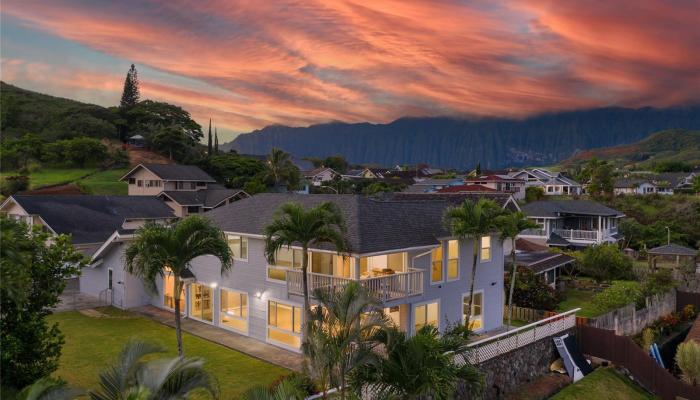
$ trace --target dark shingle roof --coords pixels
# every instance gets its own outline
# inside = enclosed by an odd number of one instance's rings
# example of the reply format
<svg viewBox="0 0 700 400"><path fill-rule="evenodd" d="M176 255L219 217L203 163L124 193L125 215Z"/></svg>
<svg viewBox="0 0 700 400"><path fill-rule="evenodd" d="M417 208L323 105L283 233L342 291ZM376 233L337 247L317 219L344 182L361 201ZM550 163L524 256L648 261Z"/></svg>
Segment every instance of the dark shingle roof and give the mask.
<svg viewBox="0 0 700 400"><path fill-rule="evenodd" d="M529 203L521 206L523 213L529 217L557 217L561 215L571 214L588 215L613 216L625 216L622 212L615 210L595 201L585 200L543 200Z"/></svg>
<svg viewBox="0 0 700 400"><path fill-rule="evenodd" d="M279 206L287 202L297 202L307 209L329 201L334 203L340 208L347 226L346 236L351 252L363 254L405 248L436 245L439 237L450 236L443 226L443 211L452 203L436 198L434 200L404 201L385 199L377 199L353 195L333 195L329 194L307 195L280 193L262 193L213 210L204 215L210 218L225 231L259 235L263 233L264 227L272 221ZM329 246L321 246L325 249L334 249Z"/></svg>
<svg viewBox="0 0 700 400"><path fill-rule="evenodd" d="M528 268L535 273L539 273L550 269L568 264L576 260L572 257L564 254L558 254L545 251L539 251L535 252L528 252L516 253L516 265Z"/></svg>
<svg viewBox="0 0 700 400"><path fill-rule="evenodd" d="M171 218L175 217L171 209L155 196L91 196L87 195L67 196L30 196L16 195L12 197L27 213L40 216L57 234L71 234L73 243L77 244L88 243L98 243L104 241L116 230L121 228L123 223L127 219L150 219Z"/></svg>
<svg viewBox="0 0 700 400"><path fill-rule="evenodd" d="M569 246L572 244L571 243L559 235L555 233L551 233L546 243L549 245L556 246Z"/></svg>
<svg viewBox="0 0 700 400"><path fill-rule="evenodd" d="M454 206L463 203L466 199L476 203L479 199L484 198L492 200L502 207L506 206L511 198L510 194L500 192L486 193L425 193L403 192L395 192L388 195L391 200L432 201L439 200L447 202Z"/></svg>
<svg viewBox="0 0 700 400"><path fill-rule="evenodd" d="M216 206L223 201L238 194L242 194L246 197L248 197L247 193L240 190L228 189L218 189L206 189L194 191L164 191L163 193L182 206L202 206L207 208L211 208Z"/></svg>
<svg viewBox="0 0 700 400"><path fill-rule="evenodd" d="M668 255L694 256L698 255L698 250L678 245L673 243L666 245L660 246L649 250L648 252L649 254Z"/></svg>
<svg viewBox="0 0 700 400"><path fill-rule="evenodd" d="M149 170L162 179L168 181L192 181L215 182L213 178L197 166L189 165L167 164L141 164L139 165ZM134 171L139 167L136 167L128 174L124 178L128 177Z"/></svg>

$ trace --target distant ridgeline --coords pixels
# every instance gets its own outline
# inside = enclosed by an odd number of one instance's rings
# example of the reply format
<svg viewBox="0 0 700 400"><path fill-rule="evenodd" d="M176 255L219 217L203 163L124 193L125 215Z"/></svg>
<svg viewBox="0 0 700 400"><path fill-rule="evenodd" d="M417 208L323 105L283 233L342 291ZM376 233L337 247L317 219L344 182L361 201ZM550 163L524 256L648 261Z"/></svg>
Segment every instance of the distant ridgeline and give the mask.
<svg viewBox="0 0 700 400"><path fill-rule="evenodd" d="M403 118L387 124L359 123L355 124L337 123L322 124L301 128L271 126L238 136L235 140L222 146L225 151L232 148L243 154L266 154L275 146L300 157L322 157L340 153L353 163L388 165L426 163L436 167L469 168L480 162L483 169L511 166L555 164L578 151L631 143L647 137L650 133L676 128L700 130L700 105L687 107L626 109L622 108L607 108L542 115L520 120L495 118L465 119L439 117Z"/></svg>

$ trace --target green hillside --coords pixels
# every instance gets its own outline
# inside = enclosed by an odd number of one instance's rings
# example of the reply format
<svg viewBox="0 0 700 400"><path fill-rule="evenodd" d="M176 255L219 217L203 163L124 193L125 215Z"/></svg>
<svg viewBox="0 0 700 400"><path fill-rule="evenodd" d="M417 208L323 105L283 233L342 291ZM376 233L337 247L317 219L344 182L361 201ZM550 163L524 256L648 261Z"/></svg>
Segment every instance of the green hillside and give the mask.
<svg viewBox="0 0 700 400"><path fill-rule="evenodd" d="M611 162L616 166L631 169L649 170L662 163L675 162L682 162L694 166L700 166L700 131L694 131L678 129L657 132L644 139L633 144L588 150L578 153L561 163L562 166L567 167L581 163L594 157Z"/></svg>
<svg viewBox="0 0 700 400"><path fill-rule="evenodd" d="M27 133L33 133L39 135L43 140L50 141L77 136L86 136L100 138L117 138L117 131L118 115L114 111L100 106L47 95L19 88L0 81L0 128L4 138L18 137Z"/></svg>

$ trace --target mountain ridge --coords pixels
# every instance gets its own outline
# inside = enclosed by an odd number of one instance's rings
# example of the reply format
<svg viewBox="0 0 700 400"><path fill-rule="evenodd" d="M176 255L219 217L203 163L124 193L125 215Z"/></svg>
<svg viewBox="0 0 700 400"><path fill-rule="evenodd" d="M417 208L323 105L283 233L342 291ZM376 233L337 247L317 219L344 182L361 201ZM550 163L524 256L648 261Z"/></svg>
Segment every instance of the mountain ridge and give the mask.
<svg viewBox="0 0 700 400"><path fill-rule="evenodd" d="M508 166L545 165L557 163L580 151L631 143L640 140L654 132L670 129L700 129L700 105L678 107L660 108L647 107L635 109L619 107L611 107L588 110L544 114L522 119L487 117L403 117L386 124L333 122L313 125L306 127L270 126L240 135L232 141L222 145L223 150L233 149L245 154L265 154L273 147L278 147L299 157L322 157L342 153L351 163L384 165L426 163L436 167L469 168L480 162L483 168L499 168Z"/></svg>

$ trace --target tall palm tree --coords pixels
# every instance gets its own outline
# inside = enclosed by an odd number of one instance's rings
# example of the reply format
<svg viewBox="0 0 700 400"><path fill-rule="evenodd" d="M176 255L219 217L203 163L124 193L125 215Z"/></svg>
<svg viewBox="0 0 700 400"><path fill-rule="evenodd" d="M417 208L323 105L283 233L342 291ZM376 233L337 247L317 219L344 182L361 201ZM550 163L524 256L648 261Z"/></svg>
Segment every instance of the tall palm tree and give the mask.
<svg viewBox="0 0 700 400"><path fill-rule="evenodd" d="M320 374L324 375L319 383L324 390L334 384L338 385L341 399L345 398L347 377L354 369L371 362L376 358L373 349L377 344L376 338L382 328L387 326L388 322L382 311L381 303L370 295L368 291L357 282L351 282L340 290L315 290L314 294L320 305L311 311L309 322L309 336L302 349L308 358L311 375Z"/></svg>
<svg viewBox="0 0 700 400"><path fill-rule="evenodd" d="M74 399L83 394L83 391L67 387L65 382L50 378L43 378L30 385L23 389L17 396L17 400L67 400Z"/></svg>
<svg viewBox="0 0 700 400"><path fill-rule="evenodd" d="M218 388L214 379L203 367L203 360L199 358L186 358L182 357L153 359L152 355L166 351L159 346L136 340L131 340L123 349L116 363L105 370L100 375L100 383L99 390L89 392L90 400L151 400L188 398L190 393L195 391L208 393L213 398L218 398Z"/></svg>
<svg viewBox="0 0 700 400"><path fill-rule="evenodd" d="M351 375L351 384L358 396L362 397L363 392L372 392L373 398L390 399L410 399L429 398L440 400L452 399L457 392L463 390L473 394L479 394L483 388L483 381L481 375L475 367L468 363L459 363L458 359L465 359L467 340L463 329L454 329L441 336L435 326L427 325L417 331L413 336L409 337L402 331L394 327L383 330L379 338L385 349L378 362L366 364Z"/></svg>
<svg viewBox="0 0 700 400"><path fill-rule="evenodd" d="M293 163L289 154L278 148L273 148L270 153L265 163L267 180L272 182L276 187L283 183L283 182L289 186L296 185L299 179L299 172L297 167Z"/></svg>
<svg viewBox="0 0 700 400"><path fill-rule="evenodd" d="M308 250L310 246L325 243L333 244L338 252L346 251L347 245L344 235L346 230L345 223L340 210L334 203L325 202L307 210L298 203L291 202L281 205L277 212L276 219L264 228L265 239L265 254L269 263L274 264L277 251L284 247L288 248L293 245L300 245L302 249L302 285L304 300L305 321L309 321L309 312L310 308L308 284Z"/></svg>
<svg viewBox="0 0 700 400"><path fill-rule="evenodd" d="M467 199L460 207L452 207L446 210L444 216L445 225L452 235L461 240L466 239L473 239L473 253L469 299L465 323L468 324L471 315L478 258L480 239L495 230L496 224L496 217L503 212L502 208L497 205L494 201L481 198L475 203Z"/></svg>
<svg viewBox="0 0 700 400"><path fill-rule="evenodd" d="M148 223L138 230L135 238L126 250L126 270L130 273L141 278L147 288L153 292L157 291L156 283L157 279L162 278L169 272L174 276L174 302L176 333L178 352L179 357L183 355L181 324L180 298L184 283L182 279L184 273L191 274L191 261L197 257L204 255L212 255L218 258L221 263L221 273L228 271L232 265L232 254L223 232L212 224L210 220L201 216L190 216L171 224L164 224Z"/></svg>
<svg viewBox="0 0 700 400"><path fill-rule="evenodd" d="M516 258L516 238L524 229L533 229L539 227L536 223L526 218L522 212L509 212L496 217L496 225L500 233L500 238L503 240L510 239L512 244L511 249L511 275L508 299L508 328L509 330L512 322L512 299L517 275Z"/></svg>

